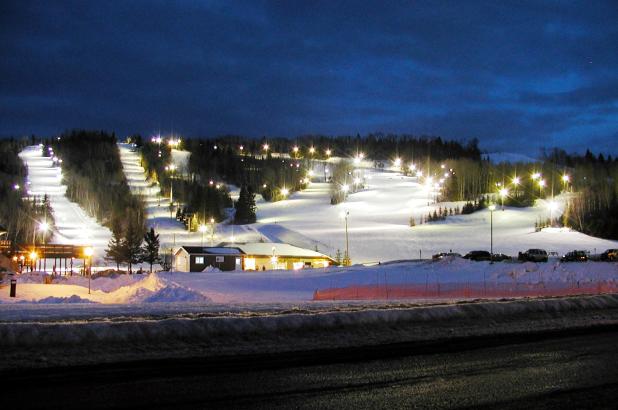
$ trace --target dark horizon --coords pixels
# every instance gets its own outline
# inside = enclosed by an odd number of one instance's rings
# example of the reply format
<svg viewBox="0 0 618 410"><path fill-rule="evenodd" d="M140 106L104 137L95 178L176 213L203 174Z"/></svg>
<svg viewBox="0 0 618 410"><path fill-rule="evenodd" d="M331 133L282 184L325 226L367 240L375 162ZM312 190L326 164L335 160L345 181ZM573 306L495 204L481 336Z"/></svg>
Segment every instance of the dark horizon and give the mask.
<svg viewBox="0 0 618 410"><path fill-rule="evenodd" d="M219 135L241 135L249 137L294 137L304 135L366 135L370 133L428 135L461 141L477 137L483 150L537 154L540 148L560 147L570 152L590 151L617 154L618 131L618 5L614 2L539 3L443 2L438 6L428 2L311 2L277 3L269 1L181 3L146 1L100 3L8 1L0 5L0 136L40 135L49 136L74 128L109 130L120 136L172 131L186 137L213 137Z"/></svg>

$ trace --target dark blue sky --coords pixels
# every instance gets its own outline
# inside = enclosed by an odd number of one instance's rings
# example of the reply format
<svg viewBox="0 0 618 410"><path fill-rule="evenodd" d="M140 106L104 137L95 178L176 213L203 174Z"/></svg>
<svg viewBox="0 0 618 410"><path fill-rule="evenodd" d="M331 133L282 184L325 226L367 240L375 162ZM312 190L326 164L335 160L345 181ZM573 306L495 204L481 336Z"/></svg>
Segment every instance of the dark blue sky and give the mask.
<svg viewBox="0 0 618 410"><path fill-rule="evenodd" d="M304 134L350 135L383 132L439 135L454 139L479 138L483 148L535 153L541 145L580 151L590 146L594 151L618 152L618 2L614 0L571 2L477 1L429 2L259 1L166 2L150 1L4 1L0 3L0 135L53 134L68 128L92 128L114 130L121 135L172 129L185 136L210 136L222 134L293 136Z"/></svg>

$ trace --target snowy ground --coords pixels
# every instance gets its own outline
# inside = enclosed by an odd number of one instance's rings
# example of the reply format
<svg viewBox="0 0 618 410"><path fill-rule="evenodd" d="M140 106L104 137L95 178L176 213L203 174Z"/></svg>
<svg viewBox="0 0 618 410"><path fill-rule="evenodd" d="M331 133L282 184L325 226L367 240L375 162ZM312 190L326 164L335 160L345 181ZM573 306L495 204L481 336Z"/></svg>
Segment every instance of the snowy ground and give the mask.
<svg viewBox="0 0 618 410"><path fill-rule="evenodd" d="M102 255L112 234L106 227L101 226L94 218L89 217L79 205L68 200L65 195L66 186L61 184L62 175L60 166L54 166L51 157L42 157L41 146L28 146L19 154L28 169L28 194L42 198L45 194L49 196L57 229L54 233L52 243L90 245L95 248L95 255Z"/></svg>
<svg viewBox="0 0 618 410"><path fill-rule="evenodd" d="M324 177L337 159L332 157L328 162L314 161L313 181L306 190L292 194L289 199L273 203L266 202L257 196L258 222L252 225L240 226L218 224L212 243L262 240L287 243L319 251L334 256L338 249L343 253L345 246L345 221L341 216L344 211L348 211L350 254L354 263L369 263L382 261L430 257L434 253L452 250L464 254L471 250L490 250L490 230L489 211L482 211L471 215L450 217L445 221L409 227L410 215L417 219L440 206L452 207L462 204L443 203L430 205L432 194L413 177L406 177L392 170L375 170L371 161L363 161L359 166L365 174L367 186L364 190L349 195L345 203L334 206L330 205L330 185L324 182ZM602 240L575 232L555 230L534 233L534 224L537 219L550 217L545 201L540 201L535 208L510 208L494 213L494 251L516 256L518 252L531 248L541 248L562 254L574 249L583 249L594 253L618 246L618 242ZM147 198L149 206L149 224L159 231L166 246L202 243L202 234L188 233L180 223L170 219L167 207L154 205L158 200L157 191L152 191ZM139 157L125 146L120 145L123 162L127 161L129 170L139 166ZM177 169L185 169L188 153L174 150L172 157ZM211 240L209 233L204 235L204 244L210 244ZM230 187L234 196L238 188ZM558 209L554 217L561 213Z"/></svg>
<svg viewBox="0 0 618 410"><path fill-rule="evenodd" d="M418 183L416 178L404 176L395 172L366 169L368 187L362 191L349 195L345 202L332 207L329 202L329 185L324 183L312 183L307 190L293 194L288 200L272 203L259 203L256 230L270 239L286 241L295 245L313 248L317 245L322 252L334 255L337 249L345 250L344 221L340 215L346 210L350 212L348 219L350 255L354 263L362 263L404 259L427 258L436 253L450 250L464 254L472 250L490 250L490 211L486 210L472 214L449 217L443 221L409 227L409 217L414 215L418 224L419 217L440 206L454 206L455 204L434 204L427 206L431 196L424 187ZM618 246L618 242L599 239L576 232L550 229L534 233L534 223L539 217L548 218L549 212L544 201L540 201L537 207L525 208L508 208L494 212L493 217L494 252L516 256L518 252L531 248L541 248L563 254L574 249L584 249L594 253ZM322 167L318 166L315 171L320 171Z"/></svg>
<svg viewBox="0 0 618 410"><path fill-rule="evenodd" d="M573 263L562 263L556 260L545 263L504 263L473 262L459 258L435 261L389 263L371 267L360 266L292 271L220 272L216 271L197 273L162 272L149 275L119 275L91 280L91 294L88 293L88 279L80 276L66 277L56 277L52 284L45 284L42 275L34 273L18 275L17 298L10 298L7 285L0 289L0 303L76 303L89 301L107 304L126 304L156 302L193 302L222 304L263 303L307 303L312 301L315 291L354 286L390 286L450 284L525 284L530 285L542 283L547 287L572 285L585 286L601 283L618 285L618 264L601 262Z"/></svg>
<svg viewBox="0 0 618 410"><path fill-rule="evenodd" d="M264 241L284 242L334 255L345 250L345 221L341 216L344 211L349 211L348 221L350 254L353 263L371 263L393 260L428 258L434 253L452 250L464 254L471 250L490 250L490 213L487 209L470 215L452 216L443 221L409 227L410 215L417 220L439 206L454 206L455 204L430 204L432 194L413 177L406 177L392 170L375 170L371 161L364 161L360 166L365 174L367 186L364 190L349 195L344 203L334 206L330 205L329 184L324 182L324 175L336 159L325 162L315 161L313 181L305 191L295 193L284 201L269 203L257 198L258 222L252 225L236 226L223 223L215 225L215 233L188 233L182 224L171 217L168 206L169 198L161 198L159 186L147 181L137 153L130 144L118 144L123 167L132 191L144 197L148 218L148 225L154 227L161 236L162 248L167 249L181 245L215 244L223 241L230 242ZM618 242L598 239L577 232L550 229L534 233L534 224L537 219L550 217L545 201L540 201L537 206L529 208L511 208L495 211L493 215L494 251L516 256L517 252L532 248L542 248L561 255L575 248L597 253L609 248L618 248ZM64 190L58 178L59 168L52 168L50 159L41 157L39 147L30 147L20 154L29 166L31 183L30 189L35 194L50 193L59 228L56 243L80 243L89 242L97 247L96 254L102 256L109 237L109 231L87 217L81 209L63 196ZM180 177L188 159L187 151L172 150L172 159L178 168ZM238 189L230 186L234 196Z"/></svg>

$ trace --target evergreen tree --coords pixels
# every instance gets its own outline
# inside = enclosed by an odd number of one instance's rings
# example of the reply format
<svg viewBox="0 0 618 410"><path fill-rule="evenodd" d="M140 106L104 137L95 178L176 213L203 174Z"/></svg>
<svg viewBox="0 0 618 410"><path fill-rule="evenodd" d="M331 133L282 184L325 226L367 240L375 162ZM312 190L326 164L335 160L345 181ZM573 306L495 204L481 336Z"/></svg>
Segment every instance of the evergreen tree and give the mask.
<svg viewBox="0 0 618 410"><path fill-rule="evenodd" d="M239 195L239 198L235 205L236 210L235 219L235 224L243 224L254 223L256 220L256 214L255 195L252 191L250 187L243 185L241 188Z"/></svg>
<svg viewBox="0 0 618 410"><path fill-rule="evenodd" d="M152 268L153 264L159 262L159 234L156 234L154 228L150 227L152 228L144 235L144 242L142 246L142 260L149 263L150 267L150 273L152 273Z"/></svg>
<svg viewBox="0 0 618 410"><path fill-rule="evenodd" d="M121 270L119 265L125 261L124 256L124 243L123 236L122 227L119 222L119 218L114 218L112 226L112 236L108 244L108 248L105 250L106 254L105 259L116 263L117 271Z"/></svg>
<svg viewBox="0 0 618 410"><path fill-rule="evenodd" d="M143 240L143 230L137 218L135 217L129 219L129 222L125 233L123 247L124 258L128 264L129 273L132 273L132 265L141 262L141 247Z"/></svg>

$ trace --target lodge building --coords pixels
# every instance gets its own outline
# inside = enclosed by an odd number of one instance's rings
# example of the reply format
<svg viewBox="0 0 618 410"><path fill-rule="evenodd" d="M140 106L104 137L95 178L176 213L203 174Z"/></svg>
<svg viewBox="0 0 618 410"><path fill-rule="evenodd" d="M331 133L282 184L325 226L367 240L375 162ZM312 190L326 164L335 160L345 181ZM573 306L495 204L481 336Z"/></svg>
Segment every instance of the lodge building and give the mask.
<svg viewBox="0 0 618 410"><path fill-rule="evenodd" d="M294 270L310 268L320 268L327 267L335 263L333 259L321 253L283 243L260 243L237 243L233 244L225 243L212 247L190 246L182 246L175 251L174 258L174 270L184 272L200 272L209 267L213 267L223 271L240 270L266 270L285 269Z"/></svg>

